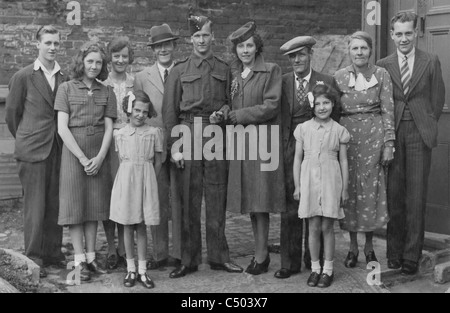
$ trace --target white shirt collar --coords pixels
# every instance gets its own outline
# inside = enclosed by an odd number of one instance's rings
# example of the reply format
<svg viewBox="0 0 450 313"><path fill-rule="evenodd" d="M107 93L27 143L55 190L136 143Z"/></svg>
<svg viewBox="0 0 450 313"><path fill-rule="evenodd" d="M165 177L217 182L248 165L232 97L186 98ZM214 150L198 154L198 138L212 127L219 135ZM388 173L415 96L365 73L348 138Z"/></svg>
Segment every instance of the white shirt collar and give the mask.
<svg viewBox="0 0 450 313"><path fill-rule="evenodd" d="M301 80L302 81L303 81L303 87L307 87L305 86L305 82L304 80L306 80L308 84L309 83L312 75L312 69L310 69L310 71L308 75L303 78L298 77L296 73L294 73L295 82L296 84L296 88L299 88L299 85ZM300 79L300 81L299 80L296 78L300 78Z"/></svg>
<svg viewBox="0 0 450 313"><path fill-rule="evenodd" d="M305 80L309 83L310 80L312 75L312 69L310 69L310 71L308 75L303 78L303 80ZM295 73L294 72L294 76L296 80L297 81L298 81L297 78L301 78Z"/></svg>
<svg viewBox="0 0 450 313"><path fill-rule="evenodd" d="M174 62L172 62L171 66L167 67L169 68L164 67L160 64L157 61L157 66L162 78L164 77L164 73L167 68L169 74L171 70L174 66Z"/></svg>
<svg viewBox="0 0 450 313"><path fill-rule="evenodd" d="M52 72L48 71L48 70L42 63L39 59L36 59L35 63L34 61L34 70L37 71L37 70L42 69L43 72L50 76L54 76L57 72L61 70L60 66L56 60L55 63L55 64Z"/></svg>
<svg viewBox="0 0 450 313"><path fill-rule="evenodd" d="M416 48L414 46L412 50L412 51L406 55L407 59L409 60L415 57ZM405 56L400 50L397 50L397 52L399 60L403 61L403 60Z"/></svg>

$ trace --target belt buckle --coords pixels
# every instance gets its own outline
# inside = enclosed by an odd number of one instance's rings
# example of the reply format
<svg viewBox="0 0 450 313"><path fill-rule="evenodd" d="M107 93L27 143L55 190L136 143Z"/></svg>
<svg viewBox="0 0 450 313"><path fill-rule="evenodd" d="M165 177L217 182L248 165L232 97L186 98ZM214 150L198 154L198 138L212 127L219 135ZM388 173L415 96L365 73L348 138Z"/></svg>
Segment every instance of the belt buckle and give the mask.
<svg viewBox="0 0 450 313"><path fill-rule="evenodd" d="M95 130L94 126L89 126L86 128L87 136L91 136L95 134Z"/></svg>

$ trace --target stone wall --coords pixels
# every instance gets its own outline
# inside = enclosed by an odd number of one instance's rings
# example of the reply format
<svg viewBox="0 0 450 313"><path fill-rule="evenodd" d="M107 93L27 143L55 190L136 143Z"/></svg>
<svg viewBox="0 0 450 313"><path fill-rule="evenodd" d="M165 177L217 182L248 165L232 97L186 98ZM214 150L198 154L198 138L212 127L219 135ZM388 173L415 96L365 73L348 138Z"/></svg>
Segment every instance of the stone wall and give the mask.
<svg viewBox="0 0 450 313"><path fill-rule="evenodd" d="M36 56L36 49L33 41L37 29L43 24L55 24L61 31L63 43L59 58L60 63L66 72L73 57L81 45L88 40L99 40L106 43L116 35L126 35L132 40L137 58L130 70L133 73L154 62L151 50L147 45L150 27L166 22L170 24L174 32L180 36L176 57L180 58L189 54L191 49L186 20L188 8L192 7L199 13L210 16L214 22L215 42L214 51L228 61L232 59L231 48L227 38L230 33L250 20L255 20L264 40L264 55L267 61L276 62L286 71L288 67L287 58L279 54L279 47L288 40L296 36L306 34L315 36L319 41L315 51L314 65L317 70L332 73L347 63L345 36L360 28L361 20L361 2L357 0L342 0L338 1L326 0L215 0L83 0L77 1L81 6L81 25L70 26L67 22L67 15L72 11L66 7L70 0L26 0L22 1L0 0L0 85L7 84L12 75L19 69L33 62Z"/></svg>

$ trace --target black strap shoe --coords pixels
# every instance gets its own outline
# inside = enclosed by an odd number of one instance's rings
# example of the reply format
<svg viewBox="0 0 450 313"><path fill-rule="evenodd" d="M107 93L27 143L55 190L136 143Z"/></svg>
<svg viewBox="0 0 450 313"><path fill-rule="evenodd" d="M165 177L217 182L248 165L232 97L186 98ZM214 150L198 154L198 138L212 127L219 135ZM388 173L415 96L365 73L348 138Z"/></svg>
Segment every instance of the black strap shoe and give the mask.
<svg viewBox="0 0 450 313"><path fill-rule="evenodd" d="M330 277L328 274L322 273L320 276L319 282L317 283L317 287L321 288L325 288L329 287L332 283L334 278L334 272Z"/></svg>
<svg viewBox="0 0 450 313"><path fill-rule="evenodd" d="M138 274L137 281L141 283L145 288L150 289L154 288L155 287L154 283L150 277L149 277L146 272L145 274L141 275L142 274Z"/></svg>
<svg viewBox="0 0 450 313"><path fill-rule="evenodd" d="M309 277L307 281L307 285L311 287L316 287L319 281L321 275L319 273L313 272L312 272Z"/></svg>
<svg viewBox="0 0 450 313"><path fill-rule="evenodd" d="M136 273L134 272L128 272L125 278L124 279L124 286L127 287L133 287L135 285L136 281Z"/></svg>
<svg viewBox="0 0 450 313"><path fill-rule="evenodd" d="M354 268L356 265L358 261L358 253L355 255L351 250L344 261L344 263L345 267L350 268Z"/></svg>

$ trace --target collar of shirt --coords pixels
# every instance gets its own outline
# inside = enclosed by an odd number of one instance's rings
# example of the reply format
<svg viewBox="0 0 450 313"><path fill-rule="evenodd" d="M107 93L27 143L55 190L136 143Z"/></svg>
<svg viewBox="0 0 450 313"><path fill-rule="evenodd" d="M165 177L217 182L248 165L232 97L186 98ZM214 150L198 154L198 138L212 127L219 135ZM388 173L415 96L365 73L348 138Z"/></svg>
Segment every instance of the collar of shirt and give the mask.
<svg viewBox="0 0 450 313"><path fill-rule="evenodd" d="M134 77L131 75L127 73L126 74L125 87L128 88L132 88L134 85ZM111 73L109 73L108 78L102 83L106 86L109 86L114 87L114 83L112 79L111 78Z"/></svg>
<svg viewBox="0 0 450 313"><path fill-rule="evenodd" d="M162 78L164 77L164 73L167 68L169 74L170 72L174 66L174 62L172 62L172 63L168 68L164 67L158 63L157 64L158 69Z"/></svg>
<svg viewBox="0 0 450 313"><path fill-rule="evenodd" d="M202 58L193 52L191 55L191 59L192 59L196 67L200 67L203 61L207 61L211 68L214 68L215 60L214 55L212 54L206 58Z"/></svg>
<svg viewBox="0 0 450 313"><path fill-rule="evenodd" d="M312 69L310 69L310 71L308 75L303 78L303 79L299 77L295 72L294 75L294 76L296 84L296 88L298 89L300 81L299 83L299 81L297 78L301 79L300 80L306 80L307 83L309 83L312 75ZM303 87L306 87L306 85L305 81L303 81Z"/></svg>
<svg viewBox="0 0 450 313"><path fill-rule="evenodd" d="M333 121L330 117L327 122L318 122L316 117L313 118L314 128L318 130L319 129L322 127L322 128L329 129L331 128Z"/></svg>
<svg viewBox="0 0 450 313"><path fill-rule="evenodd" d="M415 59L415 55L416 49L414 46L412 50L409 54L406 55L408 61L408 65L410 69L410 70L412 74ZM403 62L405 55L401 52L398 50L397 49L398 60L400 68L402 68Z"/></svg>
<svg viewBox="0 0 450 313"><path fill-rule="evenodd" d="M53 72L48 71L48 70L42 63L39 59L36 59L35 63L34 61L34 70L37 71L40 69L44 72L44 74L50 77L53 77L57 72L61 70L60 65L55 61L54 67L52 71Z"/></svg>
<svg viewBox="0 0 450 313"><path fill-rule="evenodd" d="M83 79L76 79L73 81L76 86L80 89L89 89L86 85L82 80ZM98 90L101 88L102 84L96 79L92 83L90 91L91 90Z"/></svg>

